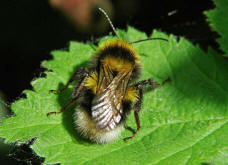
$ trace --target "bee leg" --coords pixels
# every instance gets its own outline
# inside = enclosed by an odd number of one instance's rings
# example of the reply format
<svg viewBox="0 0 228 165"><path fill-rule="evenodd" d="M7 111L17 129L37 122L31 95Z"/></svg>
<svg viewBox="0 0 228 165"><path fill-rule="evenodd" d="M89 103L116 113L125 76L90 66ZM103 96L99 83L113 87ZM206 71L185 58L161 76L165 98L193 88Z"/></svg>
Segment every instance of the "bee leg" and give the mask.
<svg viewBox="0 0 228 165"><path fill-rule="evenodd" d="M56 92L54 93L60 93L64 91L64 90L68 88L68 87L73 81L84 78L87 74L88 76L88 70L85 68L80 68L78 69L77 69L73 75L72 75L70 79L64 87L58 90L49 90L50 93Z"/></svg>
<svg viewBox="0 0 228 165"><path fill-rule="evenodd" d="M141 108L142 98L143 100L143 94L142 85L138 85L137 87L139 91L138 100L135 104L133 108L134 110L134 114L137 126L137 128L135 132L132 136L124 138L125 142L126 141L135 137L139 131L141 127L140 125L139 112Z"/></svg>
<svg viewBox="0 0 228 165"><path fill-rule="evenodd" d="M87 72L84 76L84 77L79 78L82 80L78 82L81 82L79 83L78 84L75 89L75 94L73 96L72 100L67 104L59 110L58 111L48 112L47 115L48 116L52 114L56 114L60 113L66 109L67 109L73 105L80 96L82 90L84 86L84 84L87 78L88 74Z"/></svg>
<svg viewBox="0 0 228 165"><path fill-rule="evenodd" d="M160 83L155 82L151 77L150 79L141 81L135 84L134 86L137 88L139 88L141 86L149 85L153 88L155 88L165 84L167 82L171 80L170 78L169 78L164 81Z"/></svg>
<svg viewBox="0 0 228 165"><path fill-rule="evenodd" d="M160 83L158 83L154 82L151 78L151 80L156 84L155 87L163 85L167 82L171 81L171 78L170 77L168 78L164 81Z"/></svg>
<svg viewBox="0 0 228 165"><path fill-rule="evenodd" d="M137 129L133 135L129 137L124 138L125 141L129 140L135 137L136 135L140 129L141 128L140 123L138 112L134 111L134 114L137 126Z"/></svg>
<svg viewBox="0 0 228 165"><path fill-rule="evenodd" d="M157 83L152 79L144 80L139 82L134 85L138 91L139 92L138 95L138 100L135 104L133 108L134 108L134 114L137 126L137 128L135 132L132 136L124 138L125 141L130 139L134 138L139 131L141 127L140 125L140 121L139 116L138 114L141 108L141 105L143 97L143 87L147 85L149 85L153 88L155 88L162 85L167 82L171 80L169 77L168 79L164 81L161 83Z"/></svg>

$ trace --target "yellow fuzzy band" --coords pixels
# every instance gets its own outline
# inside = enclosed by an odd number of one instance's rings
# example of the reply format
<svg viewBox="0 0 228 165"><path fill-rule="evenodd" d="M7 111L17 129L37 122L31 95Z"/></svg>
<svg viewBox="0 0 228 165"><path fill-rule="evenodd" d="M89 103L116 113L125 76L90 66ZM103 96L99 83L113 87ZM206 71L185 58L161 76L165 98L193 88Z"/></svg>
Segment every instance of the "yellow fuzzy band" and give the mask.
<svg viewBox="0 0 228 165"><path fill-rule="evenodd" d="M117 58L112 56L108 56L106 57L102 60L102 62L103 66L110 69L114 71L116 71L120 73L125 72L130 70L134 67L129 61L119 58Z"/></svg>
<svg viewBox="0 0 228 165"><path fill-rule="evenodd" d="M129 87L126 91L126 93L124 99L124 100L129 101L133 103L135 103L138 99L138 91L133 87Z"/></svg>
<svg viewBox="0 0 228 165"><path fill-rule="evenodd" d="M97 74L93 72L90 76L86 79L85 86L86 87L89 89L91 89L94 94L96 94L97 84L98 79Z"/></svg>

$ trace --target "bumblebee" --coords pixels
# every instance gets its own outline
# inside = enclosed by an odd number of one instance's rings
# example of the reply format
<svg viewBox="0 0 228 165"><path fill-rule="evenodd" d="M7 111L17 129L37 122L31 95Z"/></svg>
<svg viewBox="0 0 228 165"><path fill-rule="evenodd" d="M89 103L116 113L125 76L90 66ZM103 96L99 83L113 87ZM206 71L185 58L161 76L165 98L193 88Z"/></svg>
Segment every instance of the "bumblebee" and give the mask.
<svg viewBox="0 0 228 165"><path fill-rule="evenodd" d="M133 135L124 139L124 140L128 140L136 136L140 128L139 112L140 110L143 97L143 89L147 84L153 88L161 85L165 82L158 84L152 78L144 81L136 82L140 75L141 68L139 55L132 45L134 43L140 42L145 40L137 41L130 43L120 39L115 39L101 44L92 59L90 68L81 68L77 69L66 85L61 89L54 92L58 93L64 91L74 80L78 80L78 84L75 87L72 100L64 107L58 111L48 113L48 115L53 114L60 113L72 105L79 99L79 104L76 108L74 118L77 130L85 137L97 143L103 144L112 141L118 137L124 129L126 118L133 106L134 114L137 126L137 129ZM104 10L99 8L104 13L117 36L118 36L110 20ZM161 38L151 38L146 40L159 39L166 40Z"/></svg>

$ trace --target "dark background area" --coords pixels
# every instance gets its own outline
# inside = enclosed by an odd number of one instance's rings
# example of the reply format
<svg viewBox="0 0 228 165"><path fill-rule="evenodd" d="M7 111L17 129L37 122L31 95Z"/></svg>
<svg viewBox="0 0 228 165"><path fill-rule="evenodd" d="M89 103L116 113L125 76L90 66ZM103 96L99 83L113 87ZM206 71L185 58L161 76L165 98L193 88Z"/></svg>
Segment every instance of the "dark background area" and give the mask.
<svg viewBox="0 0 228 165"><path fill-rule="evenodd" d="M2 0L0 10L1 20L0 33L0 73L1 77L0 86L0 90L6 97L6 102L10 103L21 97L21 94L24 89L32 89L30 83L35 77L39 77L43 69L40 68L40 63L45 60L51 59L50 51L57 49L66 49L70 40L83 41L81 42L91 41L102 36L109 34L111 28L99 34L95 34L91 32L83 33L77 30L63 14L49 5L48 1L38 0ZM147 0L113 0L114 14L112 21L116 28L126 29L128 24L150 35L153 29L158 29L169 34L172 33L179 37L184 36L195 44L199 44L205 51L209 45L218 50L215 38L219 36L210 29L202 12L214 8L213 2L209 0L205 1L179 0L159 0L155 1ZM3 158L13 164L28 164L28 161L23 161L24 157L19 158L20 162L12 157ZM177 12L169 17L168 13L173 11ZM31 156L33 154L27 154L27 156Z"/></svg>

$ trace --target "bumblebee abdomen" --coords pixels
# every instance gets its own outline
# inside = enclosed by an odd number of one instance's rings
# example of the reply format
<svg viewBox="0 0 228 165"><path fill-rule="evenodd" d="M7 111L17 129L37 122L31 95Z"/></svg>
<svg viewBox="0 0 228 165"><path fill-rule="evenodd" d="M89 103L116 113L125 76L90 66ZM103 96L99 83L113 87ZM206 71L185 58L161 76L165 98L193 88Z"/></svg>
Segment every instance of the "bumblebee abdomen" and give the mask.
<svg viewBox="0 0 228 165"><path fill-rule="evenodd" d="M111 130L108 131L104 129L100 129L97 125L97 124L91 117L91 116L87 110L82 107L78 107L75 112L75 117L74 115L75 120L76 128L83 136L89 138L90 140L100 144L107 143L116 139L120 136L121 133L124 129L124 124L123 122L118 125L115 129Z"/></svg>

